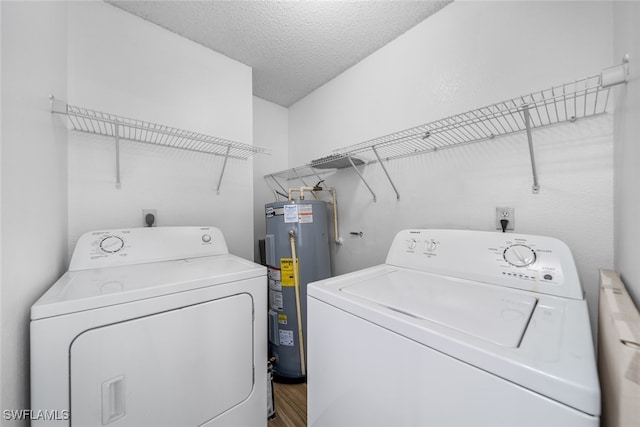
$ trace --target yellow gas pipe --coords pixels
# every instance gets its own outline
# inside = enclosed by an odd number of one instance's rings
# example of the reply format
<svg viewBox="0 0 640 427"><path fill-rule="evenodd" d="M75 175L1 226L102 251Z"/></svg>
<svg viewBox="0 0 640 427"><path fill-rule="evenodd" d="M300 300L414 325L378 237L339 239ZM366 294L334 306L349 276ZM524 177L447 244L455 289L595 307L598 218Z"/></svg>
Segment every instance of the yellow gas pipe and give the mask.
<svg viewBox="0 0 640 427"><path fill-rule="evenodd" d="M298 330L298 335L300 358L301 372L302 376L306 376L306 369L303 334L301 306L300 293L300 285L296 247L295 232L294 230L289 230L289 237L291 248L293 268L295 297L296 301L296 306Z"/></svg>

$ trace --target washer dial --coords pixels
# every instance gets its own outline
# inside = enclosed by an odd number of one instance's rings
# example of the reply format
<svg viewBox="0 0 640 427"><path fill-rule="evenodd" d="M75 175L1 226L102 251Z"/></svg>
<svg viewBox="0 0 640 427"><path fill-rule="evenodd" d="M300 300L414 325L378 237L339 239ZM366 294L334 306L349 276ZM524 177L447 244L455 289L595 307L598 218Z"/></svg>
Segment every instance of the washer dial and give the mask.
<svg viewBox="0 0 640 427"><path fill-rule="evenodd" d="M506 248L503 253L503 256L506 262L516 267L524 267L528 266L532 264L536 261L536 254L534 250L529 247L525 245L520 244L516 244Z"/></svg>
<svg viewBox="0 0 640 427"><path fill-rule="evenodd" d="M124 245L124 241L120 237L111 235L106 237L100 241L100 248L103 252L110 253L115 253L121 250Z"/></svg>

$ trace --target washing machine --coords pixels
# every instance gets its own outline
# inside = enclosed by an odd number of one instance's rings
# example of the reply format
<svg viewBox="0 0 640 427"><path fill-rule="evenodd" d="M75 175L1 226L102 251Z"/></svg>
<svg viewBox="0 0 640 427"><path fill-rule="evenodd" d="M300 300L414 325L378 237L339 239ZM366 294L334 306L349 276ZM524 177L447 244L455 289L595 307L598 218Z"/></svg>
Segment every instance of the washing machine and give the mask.
<svg viewBox="0 0 640 427"><path fill-rule="evenodd" d="M384 264L310 284L308 288L308 425L313 427L432 426L536 426L599 426L600 393L587 305L571 252L563 242L550 237L462 230L418 230L402 230L394 239Z"/></svg>
<svg viewBox="0 0 640 427"><path fill-rule="evenodd" d="M90 426L169 427L267 426L267 327L266 323L267 289L266 268L230 254L222 233L215 227L150 227L89 232L81 236L74 250L69 269L31 308L31 417L33 426Z"/></svg>

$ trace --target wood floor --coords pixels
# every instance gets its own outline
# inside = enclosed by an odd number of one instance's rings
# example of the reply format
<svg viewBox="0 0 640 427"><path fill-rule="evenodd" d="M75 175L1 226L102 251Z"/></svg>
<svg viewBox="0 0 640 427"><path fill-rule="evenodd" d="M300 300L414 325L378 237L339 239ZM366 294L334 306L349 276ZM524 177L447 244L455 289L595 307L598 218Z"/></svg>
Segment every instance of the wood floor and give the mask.
<svg viewBox="0 0 640 427"><path fill-rule="evenodd" d="M306 427L306 422L307 408L306 404L307 392L307 387L306 383L300 384L282 384L274 382L274 394L276 417L268 422L268 427Z"/></svg>

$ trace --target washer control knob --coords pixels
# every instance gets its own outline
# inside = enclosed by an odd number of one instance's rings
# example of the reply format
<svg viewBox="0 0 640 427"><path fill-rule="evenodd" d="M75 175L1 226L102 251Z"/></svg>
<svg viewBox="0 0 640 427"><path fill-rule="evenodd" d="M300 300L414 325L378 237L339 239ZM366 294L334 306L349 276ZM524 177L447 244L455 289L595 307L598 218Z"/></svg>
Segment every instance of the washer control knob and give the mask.
<svg viewBox="0 0 640 427"><path fill-rule="evenodd" d="M121 250L124 246L124 242L119 236L109 235L101 240L99 246L102 251L108 253L115 253Z"/></svg>
<svg viewBox="0 0 640 427"><path fill-rule="evenodd" d="M536 261L536 254L534 250L527 246L522 244L516 244L506 248L503 253L503 256L506 262L516 267L524 267L528 266L532 264Z"/></svg>
<svg viewBox="0 0 640 427"><path fill-rule="evenodd" d="M202 241L205 243L210 243L212 239L210 234L205 234L203 235L202 236Z"/></svg>
<svg viewBox="0 0 640 427"><path fill-rule="evenodd" d="M417 241L414 239L410 239L408 242L407 246L409 250L411 250L415 249L416 245L417 245Z"/></svg>
<svg viewBox="0 0 640 427"><path fill-rule="evenodd" d="M432 239L426 243L426 248L425 246L426 251L431 252L435 251L437 248L437 243Z"/></svg>

